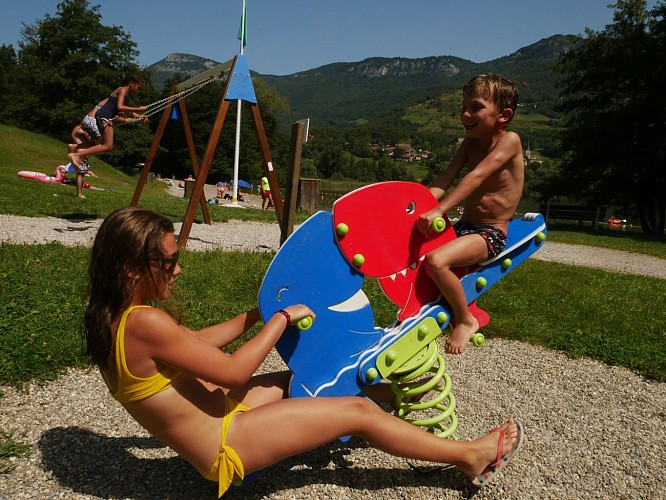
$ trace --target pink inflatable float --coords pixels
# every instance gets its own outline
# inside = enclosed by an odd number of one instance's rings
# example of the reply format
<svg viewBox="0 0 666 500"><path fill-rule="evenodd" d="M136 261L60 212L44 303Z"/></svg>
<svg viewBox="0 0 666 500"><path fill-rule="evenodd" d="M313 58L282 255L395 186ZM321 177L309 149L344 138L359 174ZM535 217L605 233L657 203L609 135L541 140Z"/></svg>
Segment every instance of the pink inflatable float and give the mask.
<svg viewBox="0 0 666 500"><path fill-rule="evenodd" d="M18 174L19 177L27 179L32 179L44 183L52 184L53 183L63 183L65 179L65 174L67 171L67 167L63 165L56 166L55 176L50 176L46 174L38 172L26 171L19 171Z"/></svg>

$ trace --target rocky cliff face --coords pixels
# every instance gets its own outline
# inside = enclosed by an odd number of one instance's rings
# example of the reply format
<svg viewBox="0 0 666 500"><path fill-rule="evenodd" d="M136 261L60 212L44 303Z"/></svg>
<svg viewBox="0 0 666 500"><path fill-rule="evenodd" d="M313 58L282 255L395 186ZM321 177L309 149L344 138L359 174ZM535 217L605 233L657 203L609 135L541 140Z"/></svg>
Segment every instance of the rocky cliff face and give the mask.
<svg viewBox="0 0 666 500"><path fill-rule="evenodd" d="M156 84L158 88L162 86L165 81L177 74L185 75L187 77L193 76L220 64L216 61L189 54L176 53L172 53L162 60L149 66L148 69L153 70L156 75Z"/></svg>
<svg viewBox="0 0 666 500"><path fill-rule="evenodd" d="M398 58L372 58L356 63L351 63L346 71L369 77L404 76L422 74L435 74L454 75L460 72L460 67L453 63L451 58L447 57L429 57L427 58L414 59Z"/></svg>
<svg viewBox="0 0 666 500"><path fill-rule="evenodd" d="M194 74L211 68L218 64L217 62L209 59L205 59L198 56L186 54L172 53L162 60L149 67L158 71L164 71L166 72Z"/></svg>

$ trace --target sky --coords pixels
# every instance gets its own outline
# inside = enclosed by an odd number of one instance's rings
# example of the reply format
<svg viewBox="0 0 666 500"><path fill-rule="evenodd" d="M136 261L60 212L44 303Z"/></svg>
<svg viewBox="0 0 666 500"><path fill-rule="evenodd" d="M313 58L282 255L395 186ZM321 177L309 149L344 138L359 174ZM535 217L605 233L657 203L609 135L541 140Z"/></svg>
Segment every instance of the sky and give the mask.
<svg viewBox="0 0 666 500"><path fill-rule="evenodd" d="M477 62L483 62L510 54L521 48L556 34L583 34L586 28L600 31L613 20L612 0L387 0L247 0L247 45L244 50L250 69L262 74L286 75L337 62L355 62L371 57L397 57L416 58L451 55ZM139 65L148 66L175 52L195 55L221 62L231 59L241 50L237 37L243 0L90 0L90 5L101 5L102 23L108 26L121 26L137 45ZM0 43L17 47L21 37L22 23L32 25L37 20L56 13L58 0L0 0ZM648 7L654 6L659 0L649 0Z"/></svg>

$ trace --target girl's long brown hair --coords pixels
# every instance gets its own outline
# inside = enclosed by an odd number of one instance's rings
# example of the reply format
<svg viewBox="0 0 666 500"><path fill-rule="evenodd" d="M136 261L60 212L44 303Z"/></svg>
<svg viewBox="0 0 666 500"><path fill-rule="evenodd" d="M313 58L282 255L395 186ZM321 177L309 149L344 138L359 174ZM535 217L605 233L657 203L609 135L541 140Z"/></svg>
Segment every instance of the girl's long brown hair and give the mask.
<svg viewBox="0 0 666 500"><path fill-rule="evenodd" d="M160 244L165 235L174 231L173 223L169 219L150 211L134 207L118 209L108 216L100 226L93 245L88 268L89 282L87 292L88 301L84 315L84 340L86 344L86 351L92 362L102 368L107 368L113 347L112 338L111 323L131 302L135 283L127 274L133 273L154 278L150 270L150 260L160 259L162 255Z"/></svg>

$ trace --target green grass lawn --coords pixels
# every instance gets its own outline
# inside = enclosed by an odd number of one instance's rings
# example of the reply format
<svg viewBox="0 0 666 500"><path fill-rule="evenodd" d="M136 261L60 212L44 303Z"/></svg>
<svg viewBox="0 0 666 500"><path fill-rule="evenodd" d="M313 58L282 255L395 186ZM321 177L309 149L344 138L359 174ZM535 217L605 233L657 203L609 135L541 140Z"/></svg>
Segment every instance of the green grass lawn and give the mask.
<svg viewBox="0 0 666 500"><path fill-rule="evenodd" d="M666 260L666 235L648 235L638 232L624 232L603 228L603 229L581 228L571 225L551 225L548 229L549 241L572 244L585 245L645 254Z"/></svg>

